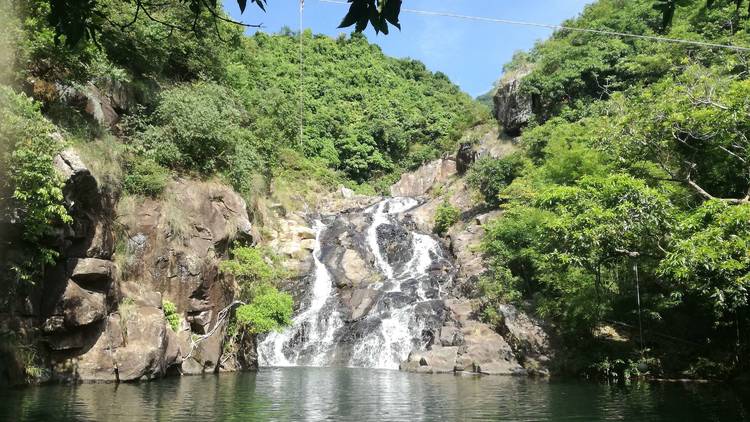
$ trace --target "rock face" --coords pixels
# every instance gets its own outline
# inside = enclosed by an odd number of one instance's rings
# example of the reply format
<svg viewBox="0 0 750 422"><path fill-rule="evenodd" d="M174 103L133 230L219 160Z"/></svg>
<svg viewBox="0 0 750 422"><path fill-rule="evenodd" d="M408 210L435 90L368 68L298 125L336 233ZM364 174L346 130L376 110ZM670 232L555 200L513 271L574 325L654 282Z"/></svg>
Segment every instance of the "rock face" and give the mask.
<svg viewBox="0 0 750 422"><path fill-rule="evenodd" d="M494 114L498 121L504 128L505 132L513 136L519 135L522 128L529 122L533 115L533 103L531 95L521 92L520 88L522 80L531 70L525 70L516 73L505 78L500 84L494 97Z"/></svg>
<svg viewBox="0 0 750 422"><path fill-rule="evenodd" d="M518 362L511 347L500 334L494 331L486 324L476 321L472 314L472 304L469 300L449 299L445 301L449 312L444 324L440 329L439 343L434 344L428 350L411 353L406 361L401 365L401 369L410 372L433 373L468 372L489 375L523 375L527 373Z"/></svg>
<svg viewBox="0 0 750 422"><path fill-rule="evenodd" d="M229 246L234 239L251 240L251 228L244 201L228 187L211 183L178 180L168 187L163 200L122 201L115 207L117 199L103 189L74 150L67 149L54 158L55 167L65 180L63 195L73 223L58 234L59 265L46 271L46 277L28 301L25 319L41 335L40 358L45 360L52 380L72 382L149 380L174 372L188 374L255 367L254 337L243 338L229 356L225 356L225 320L218 321L222 310L232 304L237 292L236 282L218 273L218 262L227 256ZM167 323L162 305L165 299L175 304L181 321L175 329ZM297 235L305 241L315 234L308 229L298 228ZM0 319L2 326L23 321ZM115 224L120 229L115 237Z"/></svg>
<svg viewBox="0 0 750 422"><path fill-rule="evenodd" d="M506 338L525 368L532 373L542 375L549 375L549 366L554 353L550 345L549 336L545 331L541 322L510 304L503 304L498 307L498 312L502 317L497 330Z"/></svg>
<svg viewBox="0 0 750 422"><path fill-rule="evenodd" d="M456 160L451 158L446 158L433 161L421 167L416 171L403 174L400 180L390 188L391 196L398 197L416 197L424 195L434 186L444 182L457 173Z"/></svg>
<svg viewBox="0 0 750 422"><path fill-rule="evenodd" d="M133 109L136 103L136 93L134 88L131 84L109 79L90 82L81 87L67 86L56 83L52 84L46 81L38 79L28 80L32 92L37 99L49 101L58 101L78 109L86 114L92 119L101 125L107 127L114 127L119 121L122 114Z"/></svg>
<svg viewBox="0 0 750 422"><path fill-rule="evenodd" d="M157 335L165 340L154 343L140 343L140 350L124 356L146 356L154 361L152 365L135 367L145 373L139 376L149 378L151 369L158 368L162 376L171 364L179 365L179 372L190 374L221 371L224 335L224 326L217 327L219 313L232 302L237 290L232 279L225 279L218 271L219 261L226 256L228 247L234 239L252 240L252 232L244 201L228 187L218 184L180 180L170 185L164 195L166 199L162 201L147 199L124 211L119 217L127 232L125 251L121 258L123 291L133 299L140 312L145 308L151 309L154 317L157 310L163 320L163 311L153 306L160 298L174 303L183 323L177 334L167 327L165 333L152 332L150 336ZM191 334L206 335L195 348L188 346ZM166 358L176 350L180 351L172 361ZM241 366L235 361L224 361L235 368Z"/></svg>

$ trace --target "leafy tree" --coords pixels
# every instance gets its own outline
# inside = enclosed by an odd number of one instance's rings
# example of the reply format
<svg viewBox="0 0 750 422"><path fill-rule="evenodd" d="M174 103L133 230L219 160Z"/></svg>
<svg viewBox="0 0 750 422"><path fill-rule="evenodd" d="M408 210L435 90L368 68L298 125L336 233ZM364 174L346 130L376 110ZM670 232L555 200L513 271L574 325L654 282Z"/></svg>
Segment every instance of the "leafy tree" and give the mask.
<svg viewBox="0 0 750 422"><path fill-rule="evenodd" d="M680 222L671 241L673 246L659 267L660 273L676 281L703 298L703 302L711 309L719 320L724 319L747 307L750 294L750 219L750 205L746 204L733 206L717 200L713 200L704 203Z"/></svg>
<svg viewBox="0 0 750 422"><path fill-rule="evenodd" d="M66 43L73 46L85 39L96 42L106 34L104 28L107 24L115 26L124 32L139 21L148 20L164 27L169 33L178 32L193 33L197 36L202 36L204 31L198 23L205 15L209 15L218 34L219 22L232 24L245 27L261 27L257 24L248 24L227 18L215 0L191 0L178 3L181 9L179 19L165 19L160 13L165 8L170 8L172 4L156 3L146 0L135 0L131 2L122 2L129 6L133 16L127 21L118 22L109 9L106 1L86 0L49 0L50 10L49 23L55 30L55 42L64 37ZM370 23L377 32L388 34L390 24L400 29L399 17L402 0L349 0L350 7L339 27L342 28L354 25L357 32L363 32ZM268 0L249 0L260 9L265 11ZM247 0L236 0L242 14L246 10Z"/></svg>

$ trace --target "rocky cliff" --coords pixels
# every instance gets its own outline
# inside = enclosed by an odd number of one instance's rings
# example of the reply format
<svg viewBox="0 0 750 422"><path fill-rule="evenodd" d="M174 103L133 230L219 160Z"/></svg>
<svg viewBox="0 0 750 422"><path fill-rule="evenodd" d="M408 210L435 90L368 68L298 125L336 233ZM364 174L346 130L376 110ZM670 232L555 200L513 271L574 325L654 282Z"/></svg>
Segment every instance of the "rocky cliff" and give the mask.
<svg viewBox="0 0 750 422"><path fill-rule="evenodd" d="M47 271L43 282L36 286L19 313L1 317L5 330L21 334L23 343L34 345L35 357L43 366L38 376L40 380L75 381L131 381L157 378L172 373L193 374L250 368L256 364L252 339L227 353L225 346L226 310L233 305L237 290L234 280L219 273L218 262L226 256L230 243L236 239L252 240L251 226L244 201L228 187L215 183L186 180L175 181L168 187L163 199L131 198L120 200L105 188L74 150L66 149L55 158L55 167L65 180L64 197L73 223L58 233L58 245L61 255L57 266ZM166 319L164 305L167 301L175 306L179 322L174 328ZM11 362L3 375L12 382L21 376Z"/></svg>

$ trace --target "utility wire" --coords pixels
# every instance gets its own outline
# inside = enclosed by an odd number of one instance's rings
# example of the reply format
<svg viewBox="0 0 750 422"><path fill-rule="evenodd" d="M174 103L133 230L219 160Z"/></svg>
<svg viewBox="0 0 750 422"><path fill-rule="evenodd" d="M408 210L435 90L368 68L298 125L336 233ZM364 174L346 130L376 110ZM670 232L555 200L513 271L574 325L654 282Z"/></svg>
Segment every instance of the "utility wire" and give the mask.
<svg viewBox="0 0 750 422"><path fill-rule="evenodd" d="M737 51L750 52L750 48L738 46L667 37L620 32L615 31L573 27L524 21L493 18L477 16L464 15L445 12L430 11L402 8L400 11L419 15L447 17L466 20L478 21L511 25L536 27L554 30L562 30L589 33L627 38L641 39L662 42L674 43L721 49L726 49ZM338 0L319 0L320 2L334 4L347 5L347 2Z"/></svg>

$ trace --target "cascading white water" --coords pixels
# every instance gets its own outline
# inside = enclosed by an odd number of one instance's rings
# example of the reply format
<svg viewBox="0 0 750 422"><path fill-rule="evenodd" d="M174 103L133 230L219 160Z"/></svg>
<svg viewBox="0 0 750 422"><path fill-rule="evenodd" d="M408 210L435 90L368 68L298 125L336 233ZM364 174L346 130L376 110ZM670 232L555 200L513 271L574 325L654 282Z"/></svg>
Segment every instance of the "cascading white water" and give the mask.
<svg viewBox="0 0 750 422"><path fill-rule="evenodd" d="M307 308L294 318L292 326L282 332L269 334L258 346L259 361L262 366L325 366L334 364L347 366L398 369L400 363L406 359L411 350L422 347L422 335L431 317L425 317L425 312L430 313L429 302L439 299L440 285L429 276L430 265L441 255L438 242L429 235L409 231L411 246L399 246L412 255L394 267L382 248L395 240L382 238L379 228L385 225L401 226L397 219L399 215L417 206L419 202L412 198L388 198L363 211L372 217L363 240L383 278L383 282L371 284L369 289L377 290L376 301L365 316L355 321L344 322L338 309L340 303L331 273L322 261L321 238L327 227L319 221L315 222L316 238L314 255L315 272ZM406 229L400 228L402 234Z"/></svg>
<svg viewBox="0 0 750 422"><path fill-rule="evenodd" d="M388 292L402 292L404 282L416 281L415 300L403 306L394 306L382 313L368 316L368 318L380 318L381 322L377 330L372 331L354 347L351 363L355 366L360 366L393 369L398 369L400 363L405 360L414 346L414 340L419 339L425 323L417 319L415 309L418 305L426 300L425 285L429 280L427 273L439 246L435 239L425 234L412 232L412 256L399 273L394 275L394 270L383 255L378 240L378 227L390 223L390 217L408 211L419 204L414 198L390 198L366 210L372 214L373 221L367 232L367 243L387 281L394 286Z"/></svg>
<svg viewBox="0 0 750 422"><path fill-rule="evenodd" d="M329 362L330 354L334 346L333 337L337 329L344 324L335 306L325 306L335 299L332 278L327 268L320 260L320 237L325 227L321 221L315 221L314 228L316 235L316 241L313 254L315 271L310 304L308 308L293 319L292 326L282 332L271 332L258 346L259 363L263 366L324 366ZM291 356L286 355L284 349L294 337L301 334L303 337L302 344L295 349L287 351ZM307 360L301 360L301 351L307 349ZM331 311L326 314L325 310Z"/></svg>
<svg viewBox="0 0 750 422"><path fill-rule="evenodd" d="M382 201L365 210L372 215L372 222L367 232L367 240L368 246L375 257L378 265L384 276L389 280L393 279L393 269L381 252L378 242L377 228L389 222L389 215L396 215L415 207L418 203L414 198L394 198Z"/></svg>

